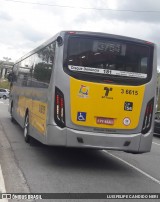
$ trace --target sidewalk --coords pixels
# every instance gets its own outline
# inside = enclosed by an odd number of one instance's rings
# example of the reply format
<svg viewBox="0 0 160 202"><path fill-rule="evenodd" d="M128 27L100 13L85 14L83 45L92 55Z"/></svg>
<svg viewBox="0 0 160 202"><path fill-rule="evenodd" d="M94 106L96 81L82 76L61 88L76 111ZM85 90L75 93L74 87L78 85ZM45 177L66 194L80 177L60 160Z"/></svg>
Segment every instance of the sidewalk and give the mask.
<svg viewBox="0 0 160 202"><path fill-rule="evenodd" d="M30 191L26 181L25 177L19 167L15 158L15 156L9 141L8 142L7 135L4 129L1 120L3 119L0 119L0 196L2 192L3 193L30 193ZM5 199L1 200L0 198L0 202L17 201L22 201L20 200L7 200ZM3 170L3 175L2 173Z"/></svg>
<svg viewBox="0 0 160 202"><path fill-rule="evenodd" d="M5 185L2 171L1 166L0 164L0 195L2 193L6 193ZM8 200L6 199L0 199L0 202L8 202Z"/></svg>

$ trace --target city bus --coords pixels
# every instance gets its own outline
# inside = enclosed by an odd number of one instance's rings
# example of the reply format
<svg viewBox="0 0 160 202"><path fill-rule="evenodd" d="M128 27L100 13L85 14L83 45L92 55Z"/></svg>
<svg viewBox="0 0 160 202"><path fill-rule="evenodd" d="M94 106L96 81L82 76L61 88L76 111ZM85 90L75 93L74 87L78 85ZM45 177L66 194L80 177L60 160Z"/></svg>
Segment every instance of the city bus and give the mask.
<svg viewBox="0 0 160 202"><path fill-rule="evenodd" d="M25 141L28 142L33 138L46 145L72 147L114 150L119 150L134 153L142 153L150 151L152 142L154 117L156 105L157 62L156 55L156 47L153 43L143 40L122 36L104 33L89 32L81 31L62 31L15 62L12 72L9 78L11 82L11 86L9 110L11 115L11 120L17 122L23 128Z"/></svg>

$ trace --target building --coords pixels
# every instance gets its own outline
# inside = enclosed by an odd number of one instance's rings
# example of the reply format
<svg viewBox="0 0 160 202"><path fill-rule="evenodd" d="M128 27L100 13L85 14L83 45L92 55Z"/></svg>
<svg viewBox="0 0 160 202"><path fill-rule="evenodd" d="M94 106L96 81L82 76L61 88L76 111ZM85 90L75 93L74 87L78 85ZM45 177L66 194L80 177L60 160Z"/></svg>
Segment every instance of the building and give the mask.
<svg viewBox="0 0 160 202"><path fill-rule="evenodd" d="M0 60L0 79L5 79L7 75L11 70L11 68L12 68L14 63L13 62L5 61Z"/></svg>

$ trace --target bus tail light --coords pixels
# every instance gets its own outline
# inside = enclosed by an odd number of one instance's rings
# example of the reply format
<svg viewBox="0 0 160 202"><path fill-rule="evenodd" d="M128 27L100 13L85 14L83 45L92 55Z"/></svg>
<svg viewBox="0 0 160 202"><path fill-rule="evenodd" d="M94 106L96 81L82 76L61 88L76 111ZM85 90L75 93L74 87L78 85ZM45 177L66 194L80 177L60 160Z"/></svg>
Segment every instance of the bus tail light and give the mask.
<svg viewBox="0 0 160 202"><path fill-rule="evenodd" d="M144 118L142 130L142 134L144 134L148 132L150 130L152 121L153 110L154 104L154 98L152 98L148 103L146 109Z"/></svg>
<svg viewBox="0 0 160 202"><path fill-rule="evenodd" d="M56 124L62 128L65 127L65 115L64 96L62 92L56 87L55 90L55 106L54 115Z"/></svg>

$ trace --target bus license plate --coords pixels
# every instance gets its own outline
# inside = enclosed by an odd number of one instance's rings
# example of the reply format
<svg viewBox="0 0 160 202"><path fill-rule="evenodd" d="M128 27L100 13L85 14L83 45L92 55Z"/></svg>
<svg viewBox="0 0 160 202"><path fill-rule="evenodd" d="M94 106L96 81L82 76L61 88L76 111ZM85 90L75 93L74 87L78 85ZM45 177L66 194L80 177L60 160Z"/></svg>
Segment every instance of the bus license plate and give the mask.
<svg viewBox="0 0 160 202"><path fill-rule="evenodd" d="M97 117L96 120L97 125L98 124L102 124L113 125L114 123L114 119L113 118L109 118Z"/></svg>

